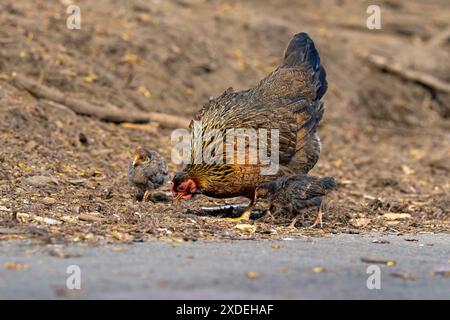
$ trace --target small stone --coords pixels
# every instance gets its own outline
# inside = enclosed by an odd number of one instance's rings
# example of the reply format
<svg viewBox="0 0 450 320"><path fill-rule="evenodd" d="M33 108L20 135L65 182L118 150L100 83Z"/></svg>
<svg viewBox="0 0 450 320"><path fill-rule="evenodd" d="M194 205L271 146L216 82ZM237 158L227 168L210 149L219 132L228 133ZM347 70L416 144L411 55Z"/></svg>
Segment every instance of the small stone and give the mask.
<svg viewBox="0 0 450 320"><path fill-rule="evenodd" d="M242 231L249 233L254 233L256 230L256 226L249 224L238 224L233 228L235 228Z"/></svg>
<svg viewBox="0 0 450 320"><path fill-rule="evenodd" d="M399 220L410 219L411 217L411 215L407 213L387 213L382 216L382 217L388 220Z"/></svg>
<svg viewBox="0 0 450 320"><path fill-rule="evenodd" d="M47 186L51 184L55 184L57 183L55 179L51 177L45 176L31 176L29 177L28 177L24 180L26 184L36 187L42 187Z"/></svg>
<svg viewBox="0 0 450 320"><path fill-rule="evenodd" d="M55 225L63 223L59 221L51 218L45 217L35 216L34 219L36 221L47 224L51 225Z"/></svg>
<svg viewBox="0 0 450 320"><path fill-rule="evenodd" d="M49 197L46 197L42 198L41 202L44 204L48 205L52 205L56 203L57 201L56 199Z"/></svg>
<svg viewBox="0 0 450 320"><path fill-rule="evenodd" d="M113 197L113 193L111 188L107 187L108 188L103 189L102 193L102 197L106 199L111 199Z"/></svg>
<svg viewBox="0 0 450 320"><path fill-rule="evenodd" d="M371 219L367 218L354 218L349 221L352 226L357 227L361 227L366 226L371 223Z"/></svg>

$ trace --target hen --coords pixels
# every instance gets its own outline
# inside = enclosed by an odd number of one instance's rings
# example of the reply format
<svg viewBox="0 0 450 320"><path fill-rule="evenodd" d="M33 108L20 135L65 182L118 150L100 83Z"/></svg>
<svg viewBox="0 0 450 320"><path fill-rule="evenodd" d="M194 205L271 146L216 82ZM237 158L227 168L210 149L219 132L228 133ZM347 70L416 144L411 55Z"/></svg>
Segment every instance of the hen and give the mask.
<svg viewBox="0 0 450 320"><path fill-rule="evenodd" d="M201 126L196 126L191 122L191 130L192 138L210 130L218 130L224 133L232 128L279 129L279 172L274 175L261 175L261 162L254 164L192 162L175 175L171 183L171 189L174 196L179 199L188 199L199 193L216 198L227 198L244 196L252 201L239 219L249 219L251 211L254 205L255 189L259 183L273 180L282 175L289 173L306 173L312 169L318 160L320 151L320 143L316 130L324 112L324 106L320 100L327 90L326 72L320 63L319 55L310 37L305 33L299 33L293 37L285 52L284 59L281 65L251 89L235 92L230 88L220 96L209 101L193 120L201 120ZM223 143L223 138L215 139L214 138L202 141L202 149Z"/></svg>
<svg viewBox="0 0 450 320"><path fill-rule="evenodd" d="M315 222L311 227L316 226L318 222L322 226L322 217L321 204L324 196L337 187L333 178L329 177L321 178L304 175L286 175L274 181L260 184L256 190L256 195L258 199L266 199L270 202L269 214L285 214L296 215L291 224L292 227L296 225L297 217L301 210L311 207L318 206L318 214Z"/></svg>
<svg viewBox="0 0 450 320"><path fill-rule="evenodd" d="M135 193L135 196L138 201L142 200L147 201L151 196L153 191L161 186L168 181L168 167L166 161L160 154L153 150L147 149L140 147L133 153L133 159L130 163L128 169L128 181Z"/></svg>

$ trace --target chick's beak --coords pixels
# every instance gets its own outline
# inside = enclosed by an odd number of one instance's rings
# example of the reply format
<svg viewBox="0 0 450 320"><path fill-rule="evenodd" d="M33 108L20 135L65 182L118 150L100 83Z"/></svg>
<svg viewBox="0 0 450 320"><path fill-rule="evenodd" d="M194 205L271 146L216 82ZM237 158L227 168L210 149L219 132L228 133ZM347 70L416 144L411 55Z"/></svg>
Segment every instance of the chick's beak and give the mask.
<svg viewBox="0 0 450 320"><path fill-rule="evenodd" d="M137 166L140 162L140 159L139 155L136 155L133 160L132 165L133 167Z"/></svg>

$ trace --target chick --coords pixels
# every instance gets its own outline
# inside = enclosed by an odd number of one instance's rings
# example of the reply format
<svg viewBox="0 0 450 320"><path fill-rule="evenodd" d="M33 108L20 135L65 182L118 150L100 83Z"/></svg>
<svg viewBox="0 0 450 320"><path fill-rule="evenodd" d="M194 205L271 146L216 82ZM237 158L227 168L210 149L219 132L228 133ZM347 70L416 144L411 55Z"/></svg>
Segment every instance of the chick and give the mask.
<svg viewBox="0 0 450 320"><path fill-rule="evenodd" d="M128 181L135 193L135 196L138 201L146 201L151 197L154 190L160 187L168 181L168 167L164 158L158 153L156 151L140 147L133 153L133 159L130 163L128 169Z"/></svg>
<svg viewBox="0 0 450 320"><path fill-rule="evenodd" d="M334 179L330 177L321 178L312 176L302 175L285 175L274 181L258 185L256 189L256 199L267 199L270 203L269 210L269 214L279 214L286 213L296 216L289 227L294 227L301 210L314 206L318 206L318 213L315 223L310 227L315 227L319 222L322 227L322 217L321 206L323 197L337 187Z"/></svg>

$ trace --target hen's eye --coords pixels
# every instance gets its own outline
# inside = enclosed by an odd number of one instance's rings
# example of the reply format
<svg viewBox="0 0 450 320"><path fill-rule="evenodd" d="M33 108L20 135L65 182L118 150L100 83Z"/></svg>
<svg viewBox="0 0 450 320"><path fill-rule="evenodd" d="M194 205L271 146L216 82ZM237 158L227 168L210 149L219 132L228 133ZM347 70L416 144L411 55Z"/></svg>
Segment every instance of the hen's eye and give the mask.
<svg viewBox="0 0 450 320"><path fill-rule="evenodd" d="M185 186L180 186L176 189L179 191L185 191L186 190Z"/></svg>

